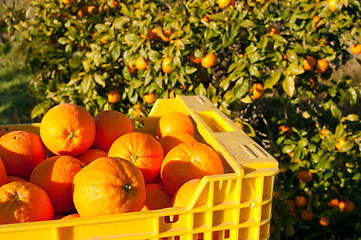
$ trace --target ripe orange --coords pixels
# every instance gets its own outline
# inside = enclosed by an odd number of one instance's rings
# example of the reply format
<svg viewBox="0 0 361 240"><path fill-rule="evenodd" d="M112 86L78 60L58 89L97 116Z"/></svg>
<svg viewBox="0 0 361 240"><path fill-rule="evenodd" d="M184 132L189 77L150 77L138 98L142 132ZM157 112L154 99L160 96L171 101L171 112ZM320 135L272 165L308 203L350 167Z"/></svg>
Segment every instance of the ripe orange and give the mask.
<svg viewBox="0 0 361 240"><path fill-rule="evenodd" d="M146 133L136 132L132 132L123 135L114 141L114 142L110 148L108 154L109 157L119 157L127 160L131 162L140 169L144 177L145 182L148 183L152 182L159 174L162 162L164 157L164 153L161 144L152 136Z"/></svg>
<svg viewBox="0 0 361 240"><path fill-rule="evenodd" d="M104 157L95 160L87 166L82 169L75 177L73 182L74 186L73 198L76 209L81 217L90 216L96 216L127 212L140 211L144 206L146 198L146 193L144 180L141 171L131 162L120 158Z"/></svg>
<svg viewBox="0 0 361 240"><path fill-rule="evenodd" d="M335 199L331 199L327 204L328 207L331 208L337 208L339 205L339 201L336 197Z"/></svg>
<svg viewBox="0 0 361 240"><path fill-rule="evenodd" d="M337 0L327 0L327 3L331 12L334 12L336 9Z"/></svg>
<svg viewBox="0 0 361 240"><path fill-rule="evenodd" d="M135 65L138 70L145 70L147 68L147 64L146 60L142 57L138 57L136 60L136 61Z"/></svg>
<svg viewBox="0 0 361 240"><path fill-rule="evenodd" d="M278 129L280 132L290 132L291 130L291 128L289 126L285 125L280 125Z"/></svg>
<svg viewBox="0 0 361 240"><path fill-rule="evenodd" d="M301 169L297 174L297 179L298 177L299 181L307 183L311 182L313 179L313 175L309 171L305 169Z"/></svg>
<svg viewBox="0 0 361 240"><path fill-rule="evenodd" d="M311 56L306 56L306 59L303 59L303 66L304 70L311 70L315 67L316 63L316 60Z"/></svg>
<svg viewBox="0 0 361 240"><path fill-rule="evenodd" d="M160 138L169 134L173 132L179 132L188 133L193 136L194 134L194 128L193 123L190 117L189 117L185 114L181 112L169 112L161 117L159 120L157 127L157 133Z"/></svg>
<svg viewBox="0 0 361 240"><path fill-rule="evenodd" d="M27 222L48 220L52 220L53 216L53 208L50 200L48 196L44 190L34 184L27 182L13 182L2 185L0 188L0 224L5 224Z"/></svg>
<svg viewBox="0 0 361 240"><path fill-rule="evenodd" d="M119 6L119 2L116 0L112 0L110 7L113 8L117 8Z"/></svg>
<svg viewBox="0 0 361 240"><path fill-rule="evenodd" d="M146 193L146 199L144 207L143 206L142 211L153 210L171 207L172 203L172 197L166 190L163 185L155 183L149 183L145 185Z"/></svg>
<svg viewBox="0 0 361 240"><path fill-rule="evenodd" d="M19 181L26 182L28 181L24 179L16 176L7 176L7 183Z"/></svg>
<svg viewBox="0 0 361 240"><path fill-rule="evenodd" d="M200 64L202 60L202 58L196 58L192 53L189 57L189 61L190 59L193 63L197 64Z"/></svg>
<svg viewBox="0 0 361 240"><path fill-rule="evenodd" d="M66 5L71 5L73 2L73 0L62 0L63 4Z"/></svg>
<svg viewBox="0 0 361 240"><path fill-rule="evenodd" d="M108 102L113 103L113 104L119 102L121 98L120 94L118 90L113 90L109 92L107 96Z"/></svg>
<svg viewBox="0 0 361 240"><path fill-rule="evenodd" d="M190 205L190 201L197 187L201 180L200 178L196 178L188 181L183 184L182 185L177 191L174 195L172 199L172 206L175 207L186 207L189 203Z"/></svg>
<svg viewBox="0 0 361 240"><path fill-rule="evenodd" d="M236 120L238 121L235 121L235 123L240 129L244 130L244 126L242 122L240 120Z"/></svg>
<svg viewBox="0 0 361 240"><path fill-rule="evenodd" d="M325 217L321 217L321 219L319 221L320 225L324 226L328 226L330 222L330 221L329 217L323 216Z"/></svg>
<svg viewBox="0 0 361 240"><path fill-rule="evenodd" d="M165 136L160 139L159 138L159 142L162 146L164 153L165 157L170 150L180 144L185 142L192 143L196 142L198 141L194 139L193 136L188 133L180 132L176 132L172 133L169 133L171 134Z"/></svg>
<svg viewBox="0 0 361 240"><path fill-rule="evenodd" d="M302 210L301 215L301 219L305 221L312 221L313 217L313 213L311 211L307 210Z"/></svg>
<svg viewBox="0 0 361 240"><path fill-rule="evenodd" d="M78 105L65 103L55 106L47 111L41 121L40 130L40 136L46 147L52 152L57 155L70 155L74 156L79 155L87 150L92 146L96 132L95 123L91 114L84 108Z"/></svg>
<svg viewBox="0 0 361 240"><path fill-rule="evenodd" d="M280 35L280 29L276 27L272 26L273 27L269 27L267 30L267 32L271 38L273 35Z"/></svg>
<svg viewBox="0 0 361 240"><path fill-rule="evenodd" d="M71 156L61 155L63 156L55 156L47 159L37 165L32 172L30 177L29 182L33 183L42 188L48 195L52 203L53 207L55 213L65 213L75 208L72 199L72 185L74 177L85 165L79 160Z"/></svg>
<svg viewBox="0 0 361 240"><path fill-rule="evenodd" d="M351 52L354 54L360 54L361 52L361 44L353 44L351 47Z"/></svg>
<svg viewBox="0 0 361 240"><path fill-rule="evenodd" d="M2 160L6 170L7 175L12 175L20 177L26 179L28 179L32 171L35 166L46 158L46 151L41 139L38 135L25 131L13 131L3 135L0 139L0 157Z"/></svg>
<svg viewBox="0 0 361 240"><path fill-rule="evenodd" d="M317 24L320 20L320 17L316 15L313 17L313 19Z"/></svg>
<svg viewBox="0 0 361 240"><path fill-rule="evenodd" d="M152 104L154 102L155 98L155 93L153 92L148 94L147 94L143 96L144 101L149 104Z"/></svg>
<svg viewBox="0 0 361 240"><path fill-rule="evenodd" d="M103 110L94 116L94 120L96 129L96 133L94 141L92 145L92 148L100 149L107 152L114 141L119 137L127 133L133 132L133 126L131 120L127 116L120 112L115 110Z"/></svg>
<svg viewBox="0 0 361 240"><path fill-rule="evenodd" d="M88 13L91 14L91 13L95 14L99 13L99 11L98 7L94 6L89 6L87 9Z"/></svg>
<svg viewBox="0 0 361 240"><path fill-rule="evenodd" d="M182 143L170 150L163 160L161 168L161 178L164 186L171 195L173 196L180 187L186 182L195 178L201 178L207 175L223 174L224 170L221 158L217 154L213 149L205 144L196 142L198 143Z"/></svg>
<svg viewBox="0 0 361 240"><path fill-rule="evenodd" d="M324 73L328 68L328 62L326 60L322 59L321 59L317 61L317 70L314 72L319 73Z"/></svg>
<svg viewBox="0 0 361 240"><path fill-rule="evenodd" d="M171 64L172 60L170 57L165 57L164 59L163 57L162 64L162 71L167 74L170 74L172 72L172 68Z"/></svg>
<svg viewBox="0 0 361 240"><path fill-rule="evenodd" d="M261 97L263 95L264 91L263 85L260 83L254 83L251 89L251 95L252 93L251 98L253 99L257 99Z"/></svg>
<svg viewBox="0 0 361 240"><path fill-rule="evenodd" d="M168 96L170 98L175 98L175 94L174 90L170 90Z"/></svg>
<svg viewBox="0 0 361 240"><path fill-rule="evenodd" d="M165 30L163 27L162 32L162 34L158 36L164 41L167 42L171 41L170 40L170 35L172 34L172 30L170 29Z"/></svg>
<svg viewBox="0 0 361 240"><path fill-rule="evenodd" d="M234 5L234 0L233 1L231 0L218 0L218 4L220 8L224 9L225 8L233 3Z"/></svg>
<svg viewBox="0 0 361 240"><path fill-rule="evenodd" d="M62 220L67 219L80 218L80 215L77 213L72 213L74 214L69 214L61 218Z"/></svg>
<svg viewBox="0 0 361 240"><path fill-rule="evenodd" d="M85 7L81 8L80 8L77 13L79 17L83 17L88 15L88 9Z"/></svg>
<svg viewBox="0 0 361 240"><path fill-rule="evenodd" d="M346 200L347 201L342 201L338 204L340 205L338 206L340 211L343 212L349 213L353 211L354 209L354 203L352 201Z"/></svg>
<svg viewBox="0 0 361 240"><path fill-rule="evenodd" d="M105 151L100 149L98 149L92 148L94 149L89 149L80 155L76 157L78 159L86 166L98 158L103 157L107 157L108 155L109 154Z"/></svg>
<svg viewBox="0 0 361 240"><path fill-rule="evenodd" d="M321 130L320 134L324 136L325 137L329 137L327 136L331 133L330 132L327 128L325 128Z"/></svg>
<svg viewBox="0 0 361 240"><path fill-rule="evenodd" d="M338 138L337 141L337 143L335 145L336 149L340 150L346 143L346 140L342 138Z"/></svg>
<svg viewBox="0 0 361 240"><path fill-rule="evenodd" d="M8 177L6 172L5 167L1 158L0 159L0 186L4 185L4 184L8 183L8 181L7 177Z"/></svg>
<svg viewBox="0 0 361 240"><path fill-rule="evenodd" d="M205 68L209 68L214 67L217 63L217 57L212 53L210 53L208 54L201 59L201 65Z"/></svg>
<svg viewBox="0 0 361 240"><path fill-rule="evenodd" d="M301 196L296 196L295 201L295 206L299 208L303 208L307 206L307 199L303 196L299 195Z"/></svg>

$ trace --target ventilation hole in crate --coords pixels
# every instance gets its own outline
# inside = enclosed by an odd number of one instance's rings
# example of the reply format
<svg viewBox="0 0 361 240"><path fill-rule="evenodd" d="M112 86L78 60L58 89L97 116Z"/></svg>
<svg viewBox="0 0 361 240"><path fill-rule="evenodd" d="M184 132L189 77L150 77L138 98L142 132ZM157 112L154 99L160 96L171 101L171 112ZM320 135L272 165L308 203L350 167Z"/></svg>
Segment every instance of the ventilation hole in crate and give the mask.
<svg viewBox="0 0 361 240"><path fill-rule="evenodd" d="M217 231L214 231L216 232L212 232L212 238L210 238L214 240L219 239L220 234L219 233L221 232ZM198 238L196 239L200 240L203 240L204 238L204 233L198 233Z"/></svg>
<svg viewBox="0 0 361 240"><path fill-rule="evenodd" d="M241 148L252 158L256 158L259 156L254 152L256 151L254 151L247 145L241 145Z"/></svg>
<svg viewBox="0 0 361 240"><path fill-rule="evenodd" d="M175 235L174 240L180 240L180 236L176 236Z"/></svg>
<svg viewBox="0 0 361 240"><path fill-rule="evenodd" d="M204 103L205 103L205 100L201 97L199 97L197 98L199 102Z"/></svg>
<svg viewBox="0 0 361 240"><path fill-rule="evenodd" d="M141 129L144 128L144 121L142 120L136 120L134 123L134 127L137 129Z"/></svg>
<svg viewBox="0 0 361 240"><path fill-rule="evenodd" d="M230 230L228 229L227 228L224 232L224 239L229 239L230 237Z"/></svg>
<svg viewBox="0 0 361 240"><path fill-rule="evenodd" d="M165 216L164 218L164 222L167 223L176 223L179 219L179 215L176 215L172 216Z"/></svg>
<svg viewBox="0 0 361 240"><path fill-rule="evenodd" d="M251 147L257 152L264 157L267 157L267 155L263 149L259 146L256 144L251 144Z"/></svg>

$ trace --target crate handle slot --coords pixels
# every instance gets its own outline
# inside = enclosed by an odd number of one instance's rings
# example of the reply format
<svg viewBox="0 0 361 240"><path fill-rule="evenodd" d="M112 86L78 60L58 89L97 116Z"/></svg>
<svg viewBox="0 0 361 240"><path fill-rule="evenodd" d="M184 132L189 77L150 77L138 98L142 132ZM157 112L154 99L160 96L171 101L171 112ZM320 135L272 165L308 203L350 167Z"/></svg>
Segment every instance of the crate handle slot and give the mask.
<svg viewBox="0 0 361 240"><path fill-rule="evenodd" d="M247 154L248 152L248 155L252 158L258 158L258 156L255 151L252 150L251 147L247 146L249 145L243 145L242 143L241 147Z"/></svg>

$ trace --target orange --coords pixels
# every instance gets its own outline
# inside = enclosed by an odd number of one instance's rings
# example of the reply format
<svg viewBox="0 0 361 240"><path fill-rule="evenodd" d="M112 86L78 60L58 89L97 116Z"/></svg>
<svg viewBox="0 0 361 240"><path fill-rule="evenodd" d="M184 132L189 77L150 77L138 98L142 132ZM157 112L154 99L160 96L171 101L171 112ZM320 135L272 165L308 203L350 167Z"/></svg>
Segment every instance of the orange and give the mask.
<svg viewBox="0 0 361 240"><path fill-rule="evenodd" d="M210 53L208 54L201 59L201 65L205 68L209 68L214 67L217 63L217 57L212 53Z"/></svg>
<svg viewBox="0 0 361 240"><path fill-rule="evenodd" d="M305 197L303 196L296 196L295 201L295 206L299 208L303 208L307 206L307 201Z"/></svg>
<svg viewBox="0 0 361 240"><path fill-rule="evenodd" d="M110 7L113 8L117 8L119 6L119 2L116 0L112 0Z"/></svg>
<svg viewBox="0 0 361 240"><path fill-rule="evenodd" d="M52 203L53 207L55 213L65 213L75 208L72 199L72 185L74 177L85 165L79 160L71 156L63 155L61 156L55 156L47 159L37 165L32 172L28 181L35 184L42 188L48 195Z"/></svg>
<svg viewBox="0 0 361 240"><path fill-rule="evenodd" d="M87 150L92 146L96 132L95 123L91 114L84 108L78 105L66 103L63 103L55 106L46 112L41 121L40 130L40 136L46 147L52 152L57 155L70 155L74 156L79 155Z"/></svg>
<svg viewBox="0 0 361 240"><path fill-rule="evenodd" d="M317 24L320 20L320 17L316 15L313 17L313 19Z"/></svg>
<svg viewBox="0 0 361 240"><path fill-rule="evenodd" d="M273 35L280 35L280 29L276 27L272 27L274 26L270 27L267 29L267 32L271 38Z"/></svg>
<svg viewBox="0 0 361 240"><path fill-rule="evenodd" d="M113 90L109 92L107 96L108 102L113 103L113 104L119 102L121 98L120 94L118 90Z"/></svg>
<svg viewBox="0 0 361 240"><path fill-rule="evenodd" d="M197 64L200 64L202 60L202 58L196 58L192 53L190 57L189 55L189 61L190 59L193 63Z"/></svg>
<svg viewBox="0 0 361 240"><path fill-rule="evenodd" d="M88 12L88 9L85 7L81 8L80 8L77 13L79 17L82 17L87 16Z"/></svg>
<svg viewBox="0 0 361 240"><path fill-rule="evenodd" d="M313 179L313 175L309 171L305 169L301 169L297 174L297 179L298 177L299 181L307 183L311 182Z"/></svg>
<svg viewBox="0 0 361 240"><path fill-rule="evenodd" d="M53 216L53 208L50 200L48 196L44 190L34 184L27 182L12 182L2 185L0 188L0 224L5 224L27 222L39 221L48 220L52 220Z"/></svg>
<svg viewBox="0 0 361 240"><path fill-rule="evenodd" d="M254 83L251 89L251 95L252 93L251 97L252 99L256 99L260 98L263 94L264 92L264 88L262 84L260 83Z"/></svg>
<svg viewBox="0 0 361 240"><path fill-rule="evenodd" d="M146 60L142 57L138 57L136 60L136 64L135 65L138 70L145 70L147 68L147 64Z"/></svg>
<svg viewBox="0 0 361 240"><path fill-rule="evenodd" d="M351 47L351 52L354 54L360 54L361 52L361 44L353 44Z"/></svg>
<svg viewBox="0 0 361 240"><path fill-rule="evenodd" d="M280 132L290 132L291 130L291 128L289 126L285 125L280 125L278 129Z"/></svg>
<svg viewBox="0 0 361 240"><path fill-rule="evenodd" d="M165 30L163 27L162 32L163 33L159 36L163 41L168 42L170 41L170 35L172 34L172 30L170 29Z"/></svg>
<svg viewBox="0 0 361 240"><path fill-rule="evenodd" d="M309 56L306 56L306 59L303 59L303 66L304 70L311 70L315 67L316 63L316 61L313 57Z"/></svg>
<svg viewBox="0 0 361 240"><path fill-rule="evenodd" d="M171 65L172 59L169 57L165 57L164 59L163 57L162 64L162 71L167 74L170 74L172 70L172 66Z"/></svg>
<svg viewBox="0 0 361 240"><path fill-rule="evenodd" d="M200 178L194 178L196 179L192 179L186 182L179 188L175 194L172 199L172 206L175 207L185 207L189 205L194 193L197 188L197 187L201 180Z"/></svg>
<svg viewBox="0 0 361 240"><path fill-rule="evenodd" d="M328 207L331 208L337 208L339 205L339 201L336 197L335 199L331 199L327 204Z"/></svg>
<svg viewBox="0 0 361 240"><path fill-rule="evenodd" d="M87 9L88 13L92 13L96 14L100 12L99 11L98 7L94 6L89 6Z"/></svg>
<svg viewBox="0 0 361 240"><path fill-rule="evenodd" d="M63 4L68 5L72 4L73 2L73 0L62 0Z"/></svg>
<svg viewBox="0 0 361 240"><path fill-rule="evenodd" d="M106 44L108 42L106 37L102 37L99 41L104 44Z"/></svg>
<svg viewBox="0 0 361 240"><path fill-rule="evenodd" d="M77 213L72 213L74 214L70 214L65 216L61 218L62 220L67 219L80 218L80 215Z"/></svg>
<svg viewBox="0 0 361 240"><path fill-rule="evenodd" d="M321 130L320 134L324 136L324 137L328 137L328 136L330 133L331 132L327 129L325 128Z"/></svg>
<svg viewBox="0 0 361 240"><path fill-rule="evenodd" d="M161 144L165 155L173 148L178 145L185 142L192 143L193 143L198 141L194 139L193 136L188 133L179 132L175 132L174 133L170 133L170 134L165 136L160 139L159 140L160 144Z"/></svg>
<svg viewBox="0 0 361 240"><path fill-rule="evenodd" d="M94 120L96 128L96 133L94 141L92 145L92 148L100 149L107 152L115 140L119 137L127 133L133 132L133 126L131 120L127 116L120 112L115 110L103 110L94 116Z"/></svg>
<svg viewBox="0 0 361 240"><path fill-rule="evenodd" d="M312 221L313 217L313 213L311 211L307 210L302 210L301 214L299 215L301 215L301 219L305 221Z"/></svg>
<svg viewBox="0 0 361 240"><path fill-rule="evenodd" d="M212 148L205 144L196 142L198 143L182 143L170 150L163 160L161 168L161 178L164 186L171 195L173 196L184 183L192 179L201 178L207 175L223 174L224 170L221 158L217 154Z"/></svg>
<svg viewBox="0 0 361 240"><path fill-rule="evenodd" d="M337 141L337 143L335 145L336 149L340 150L346 143L346 140L342 138L338 138Z"/></svg>
<svg viewBox="0 0 361 240"><path fill-rule="evenodd" d="M317 61L317 66L318 66L316 71L314 72L319 73L324 73L328 68L328 62L326 60L322 59L321 59Z"/></svg>
<svg viewBox="0 0 361 240"><path fill-rule="evenodd" d="M153 210L171 207L172 203L172 197L166 190L163 185L155 183L149 183L145 185L146 193L146 199L144 207L143 206L142 211Z"/></svg>
<svg viewBox="0 0 361 240"><path fill-rule="evenodd" d="M343 212L349 213L353 211L354 209L354 203L352 201L346 200L347 201L342 201L338 204L340 205L338 206L340 211Z"/></svg>
<svg viewBox="0 0 361 240"><path fill-rule="evenodd" d="M328 226L330 222L330 219L329 218L324 216L325 217L321 217L321 219L319 221L320 225L324 226Z"/></svg>
<svg viewBox="0 0 361 240"><path fill-rule="evenodd" d="M170 90L168 96L170 98L175 98L175 94L174 90Z"/></svg>
<svg viewBox="0 0 361 240"><path fill-rule="evenodd" d="M230 0L218 0L218 3L219 7L223 9L232 4L232 1L234 5L234 1Z"/></svg>
<svg viewBox="0 0 361 240"><path fill-rule="evenodd" d="M35 166L46 158L46 151L44 146L39 136L35 134L25 131L13 131L3 135L0 139L0 157L2 160L6 170L7 175L12 175L20 177L26 179L28 179L32 171Z"/></svg>
<svg viewBox="0 0 361 240"><path fill-rule="evenodd" d="M331 12L334 12L336 9L337 0L327 0L327 3Z"/></svg>
<svg viewBox="0 0 361 240"><path fill-rule="evenodd" d="M6 172L5 167L1 158L0 159L0 186L4 185L4 184L8 183L8 177Z"/></svg>
<svg viewBox="0 0 361 240"><path fill-rule="evenodd" d="M240 129L244 130L244 125L240 120L236 120L238 121L235 121L235 123Z"/></svg>
<svg viewBox="0 0 361 240"><path fill-rule="evenodd" d="M164 157L164 153L161 144L152 136L146 133L136 132L131 132L123 135L117 139L115 141L110 148L108 154L109 157L119 157L127 160L131 162L140 169L144 177L146 183L152 182L159 174L162 162Z"/></svg>
<svg viewBox="0 0 361 240"><path fill-rule="evenodd" d="M146 198L146 193L144 180L141 171L131 162L120 158L104 157L95 160L87 166L82 169L74 178L74 189L73 198L76 209L80 216L80 217L91 216L96 216L136 211L140 211L144 206Z"/></svg>
<svg viewBox="0 0 361 240"><path fill-rule="evenodd" d="M89 149L80 155L75 158L79 159L83 164L84 162L84 166L86 166L98 158L103 157L107 157L108 155L108 153L106 151L99 149L92 148L94 149Z"/></svg>
<svg viewBox="0 0 361 240"><path fill-rule="evenodd" d="M157 133L160 138L169 134L173 132L181 132L188 133L193 136L194 134L194 128L193 123L190 117L189 117L185 114L184 113L175 111L176 112L171 112L167 113L160 118L157 127Z"/></svg>
<svg viewBox="0 0 361 240"><path fill-rule="evenodd" d="M7 176L7 183L19 181L26 182L28 181L24 179L16 176Z"/></svg>
<svg viewBox="0 0 361 240"><path fill-rule="evenodd" d="M209 20L210 15L209 14L205 14L201 19L201 21L203 21L209 23L210 19ZM201 61L197 62L200 63L200 62Z"/></svg>
<svg viewBox="0 0 361 240"><path fill-rule="evenodd" d="M152 104L154 102L155 98L155 93L153 92L148 94L147 94L143 96L144 101L149 104Z"/></svg>

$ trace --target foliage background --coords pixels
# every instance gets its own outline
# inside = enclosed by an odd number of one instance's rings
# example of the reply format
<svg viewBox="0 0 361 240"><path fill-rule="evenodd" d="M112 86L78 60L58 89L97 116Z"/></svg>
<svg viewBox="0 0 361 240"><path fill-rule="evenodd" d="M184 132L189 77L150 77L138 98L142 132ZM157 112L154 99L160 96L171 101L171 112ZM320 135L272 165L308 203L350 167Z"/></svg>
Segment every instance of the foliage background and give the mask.
<svg viewBox="0 0 361 240"><path fill-rule="evenodd" d="M361 43L361 6L359 1L338 0L335 11L331 11L326 1L289 0L281 1L235 1L234 5L221 9L215 0L199 1L135 1L127 0L119 2L109 1L74 0L71 4L65 4L61 1L35 0L29 2L30 7L16 8L7 6L3 22L9 36L18 36L27 69L30 73L28 91L34 101L27 106L35 106L30 114L34 121L53 105L63 102L73 102L84 106L94 114L104 109L116 109L130 116L146 116L153 104L143 98L148 94L155 94L155 99L170 97L174 94L189 95L205 95L234 121L241 122L245 131L279 160L281 171L276 180L271 239L356 239L361 236L360 205L360 110L360 56L350 52L351 44ZM199 59L208 53L213 53L218 57L217 66L207 69L189 59L193 55ZM321 73L318 66L311 70L304 70L303 61L307 56L328 61L328 69ZM329 208L326 203L335 197L341 201L351 200L356 208L350 213L342 212L337 208ZM127 65L141 56L149 61L146 70L136 70L134 74ZM148 32L155 28L160 32L172 28L172 34L166 38L149 37ZM172 57L172 73L162 73L161 65L163 57ZM313 180L307 183L300 181L296 176L302 168L312 173ZM265 87L261 97L257 99L252 98L252 87L253 83L260 83ZM290 202L295 200L296 196L304 196L307 200L306 207L292 209ZM107 95L112 90L118 90L122 100L114 104L107 101ZM313 213L313 220L307 221L301 217L301 212L306 209ZM319 220L326 216L331 220L328 226L319 225ZM340 138L346 141L340 149L335 147ZM89 6L95 6L98 11L92 12L87 11ZM6 98L0 98L4 102L15 95L7 90L10 95ZM280 31L270 35L271 26ZM329 129L328 134L321 134L322 129ZM289 130L280 130L280 126L287 126ZM321 20L315 21L314 16L318 16Z"/></svg>

